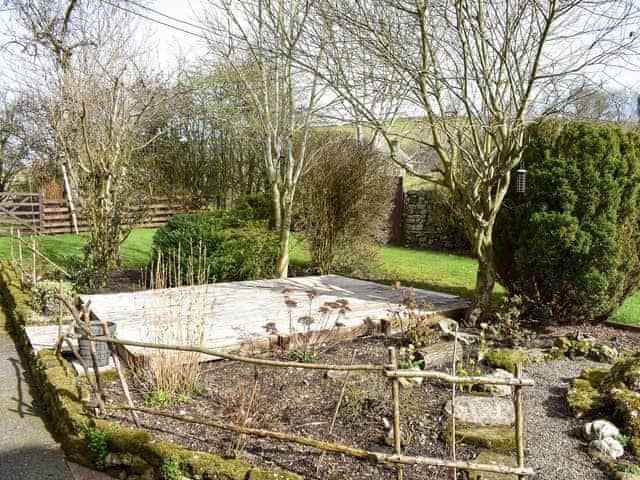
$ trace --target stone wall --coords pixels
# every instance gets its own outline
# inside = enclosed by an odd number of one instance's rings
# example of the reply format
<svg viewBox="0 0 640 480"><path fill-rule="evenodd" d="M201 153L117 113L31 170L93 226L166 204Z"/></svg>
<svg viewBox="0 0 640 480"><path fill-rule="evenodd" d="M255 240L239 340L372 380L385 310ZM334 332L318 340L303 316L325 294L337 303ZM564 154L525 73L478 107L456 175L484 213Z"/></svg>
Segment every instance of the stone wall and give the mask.
<svg viewBox="0 0 640 480"><path fill-rule="evenodd" d="M406 191L404 206L404 246L411 248L457 251L469 251L470 247L465 235L461 220L454 214L448 204L446 197L437 190L421 190Z"/></svg>

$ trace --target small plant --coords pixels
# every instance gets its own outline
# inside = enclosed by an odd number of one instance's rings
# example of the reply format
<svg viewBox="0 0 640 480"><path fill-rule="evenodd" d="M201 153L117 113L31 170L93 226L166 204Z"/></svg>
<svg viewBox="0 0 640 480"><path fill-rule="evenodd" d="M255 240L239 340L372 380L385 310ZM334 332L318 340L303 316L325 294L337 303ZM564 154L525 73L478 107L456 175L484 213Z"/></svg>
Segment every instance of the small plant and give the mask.
<svg viewBox="0 0 640 480"><path fill-rule="evenodd" d="M300 348L302 349L295 350L292 354L294 360L300 363L312 363L316 358L316 354L312 351L306 348Z"/></svg>
<svg viewBox="0 0 640 480"><path fill-rule="evenodd" d="M415 352L415 346L412 344L410 344L406 347L400 348L399 353L399 365L401 369L407 369L420 368L425 361L416 359Z"/></svg>
<svg viewBox="0 0 640 480"><path fill-rule="evenodd" d="M283 391L289 387L288 382L285 380L281 380L278 385L278 389L279 391Z"/></svg>
<svg viewBox="0 0 640 480"><path fill-rule="evenodd" d="M53 315L58 313L59 301L57 297L62 286L62 296L71 303L74 295L74 289L72 284L66 281L60 282L52 280L42 280L31 287L29 294L28 304L35 312Z"/></svg>
<svg viewBox="0 0 640 480"><path fill-rule="evenodd" d="M614 436L615 441L616 440L624 447L626 448L627 447L629 443L629 438L625 435L620 433Z"/></svg>
<svg viewBox="0 0 640 480"><path fill-rule="evenodd" d="M144 395L144 402L145 406L150 407L166 407L170 404L168 392L162 390L150 392Z"/></svg>
<svg viewBox="0 0 640 480"><path fill-rule="evenodd" d="M191 397L189 393L183 392L184 393L179 393L176 397L176 402L179 404L186 404L190 402L191 401Z"/></svg>
<svg viewBox="0 0 640 480"><path fill-rule="evenodd" d="M473 358L469 358L466 363L466 365L461 361L456 362L456 376L474 376L481 375L482 371ZM465 389L469 392L471 392L475 384L461 384L460 388L463 392Z"/></svg>
<svg viewBox="0 0 640 480"><path fill-rule="evenodd" d="M160 473L162 480L174 480L182 475L182 471L180 465L180 458L174 455L165 459L160 468Z"/></svg>
<svg viewBox="0 0 640 480"><path fill-rule="evenodd" d="M108 453L107 440L106 433L100 429L91 426L88 420L80 424L80 428L84 433L85 437L87 440L87 445L89 449L94 455L94 465L97 470L104 470L105 466L105 459ZM114 424L115 425L110 426L110 430L116 431L114 430L120 427Z"/></svg>
<svg viewBox="0 0 640 480"><path fill-rule="evenodd" d="M640 475L640 467L634 464L622 463L621 463L617 465L617 471L620 472L625 473L629 473L635 475Z"/></svg>

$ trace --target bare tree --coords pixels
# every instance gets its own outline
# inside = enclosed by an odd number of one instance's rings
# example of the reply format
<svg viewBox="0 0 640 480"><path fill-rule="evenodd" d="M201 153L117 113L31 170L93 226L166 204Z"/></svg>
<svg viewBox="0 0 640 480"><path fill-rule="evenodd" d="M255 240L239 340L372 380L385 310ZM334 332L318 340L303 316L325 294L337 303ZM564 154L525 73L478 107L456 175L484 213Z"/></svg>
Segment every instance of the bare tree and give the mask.
<svg viewBox="0 0 640 480"><path fill-rule="evenodd" d="M511 172L520 162L527 124L534 117L558 111L570 90L584 83L584 76L591 75L635 48L638 8L632 1L548 0L455 0L416 1L412 0L338 0L323 3L323 20L330 26L316 45L328 45L320 66L299 51L296 61L331 86L336 95L348 101L363 120L387 142L394 161L411 173L440 185L450 192L454 207L462 219L474 253L479 260L474 302L469 312L469 320L474 322L489 308L496 279L492 233L496 217L510 184ZM375 82L394 95L398 112L419 117L420 127L401 132L362 99L361 86L365 80ZM417 171L394 154L391 142L399 136L436 152L440 161L439 172L430 173ZM348 67L356 59L370 68L358 68L364 75L355 75L356 69Z"/></svg>
<svg viewBox="0 0 640 480"><path fill-rule="evenodd" d="M6 97L0 106L0 192L6 191L13 185L17 178L29 165L33 153L32 148L35 142L29 111L29 106L27 100L21 97L10 99Z"/></svg>
<svg viewBox="0 0 640 480"><path fill-rule="evenodd" d="M163 92L140 66L139 53L132 49L134 42L130 21L122 12L97 2L82 3L72 0L50 2L42 0L15 0L13 4L24 34L16 37L16 42L22 44L28 53L32 53L40 76L46 77L47 82L38 81L36 87L47 106L48 119L56 142L64 153L64 159L72 185L78 196L80 206L88 221L92 267L102 274L118 265L120 258L120 245L137 219L131 214L139 208L135 180L138 172L132 162L135 153L153 141L155 135L149 136L145 128Z"/></svg>
<svg viewBox="0 0 640 480"><path fill-rule="evenodd" d="M235 71L243 84L242 94L255 115L262 146L263 161L274 204L275 222L280 238L280 250L277 271L281 278L286 278L289 264L289 241L293 207L297 184L303 172L307 153L307 142L314 114L320 95L317 78L307 73L297 65L294 59L299 49L306 49L311 63L318 60L324 47L322 39L318 45L302 45L311 26L312 0L251 0L240 2L229 0L211 0L208 20L209 28L221 34L211 40L212 50L220 55L221 59Z"/></svg>

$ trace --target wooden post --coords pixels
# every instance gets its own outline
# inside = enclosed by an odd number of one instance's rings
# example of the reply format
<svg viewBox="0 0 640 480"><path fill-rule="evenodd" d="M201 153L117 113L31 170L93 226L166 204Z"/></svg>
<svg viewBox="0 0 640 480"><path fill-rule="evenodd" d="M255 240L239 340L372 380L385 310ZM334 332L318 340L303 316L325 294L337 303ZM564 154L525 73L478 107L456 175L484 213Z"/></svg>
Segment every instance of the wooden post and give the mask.
<svg viewBox="0 0 640 480"><path fill-rule="evenodd" d="M399 455L401 454L401 438L400 415L400 400L399 396L400 388L398 378L392 378L392 393L393 415L393 424L394 454ZM389 370L395 370L398 368L396 351L395 347L389 347L388 351L389 359ZM396 480L403 480L403 470L401 465L396 465Z"/></svg>
<svg viewBox="0 0 640 480"><path fill-rule="evenodd" d="M455 412L457 387L457 383L453 381L452 386L451 417L451 448L452 460L455 462L457 458L456 445L456 425ZM451 374L455 376L456 374L457 351L458 337L458 324L456 323L454 334L453 361L452 359L452 370ZM457 468L452 468L452 479L456 480L457 476Z"/></svg>
<svg viewBox="0 0 640 480"><path fill-rule="evenodd" d="M38 193L39 213L39 227L37 231L42 234L45 234L46 232L45 211L44 196L42 192Z"/></svg>
<svg viewBox="0 0 640 480"><path fill-rule="evenodd" d="M524 446L525 442L524 433L523 403L522 392L522 385L517 385L513 387L513 398L515 410L516 447L517 453L517 466L522 468L524 465ZM522 364L518 363L516 367L516 379L522 379ZM528 477L520 475L518 479L523 480Z"/></svg>

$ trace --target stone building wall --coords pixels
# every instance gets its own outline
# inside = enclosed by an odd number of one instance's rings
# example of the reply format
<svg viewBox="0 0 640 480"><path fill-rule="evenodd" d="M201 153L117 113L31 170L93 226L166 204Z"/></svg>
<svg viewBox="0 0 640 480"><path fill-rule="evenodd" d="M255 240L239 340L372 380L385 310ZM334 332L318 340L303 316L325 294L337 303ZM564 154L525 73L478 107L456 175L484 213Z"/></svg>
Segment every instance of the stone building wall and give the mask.
<svg viewBox="0 0 640 480"><path fill-rule="evenodd" d="M420 189L405 192L404 211L404 246L412 248L457 251L469 251L470 247L465 235L461 220L453 213L442 193L436 190Z"/></svg>

